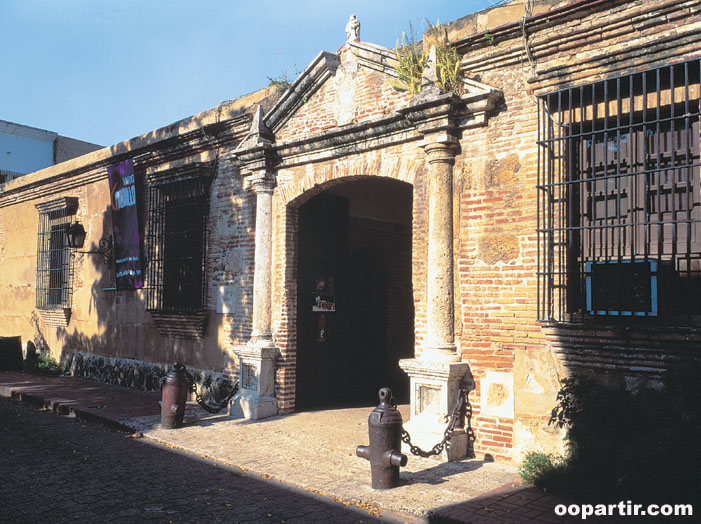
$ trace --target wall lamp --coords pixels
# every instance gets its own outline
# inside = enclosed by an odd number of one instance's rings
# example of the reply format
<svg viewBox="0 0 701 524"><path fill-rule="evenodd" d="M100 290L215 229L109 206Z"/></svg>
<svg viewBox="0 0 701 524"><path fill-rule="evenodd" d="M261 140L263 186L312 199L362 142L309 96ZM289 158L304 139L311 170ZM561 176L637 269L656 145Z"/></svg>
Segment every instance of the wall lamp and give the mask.
<svg viewBox="0 0 701 524"><path fill-rule="evenodd" d="M92 254L102 254L104 259L104 264L107 265L111 264L113 253L113 237L111 233L108 237L100 239L98 244L99 246L97 250L89 251L78 251L78 249L83 247L86 236L86 232L82 224L76 222L69 227L66 231L66 237L68 246L76 251L73 253Z"/></svg>

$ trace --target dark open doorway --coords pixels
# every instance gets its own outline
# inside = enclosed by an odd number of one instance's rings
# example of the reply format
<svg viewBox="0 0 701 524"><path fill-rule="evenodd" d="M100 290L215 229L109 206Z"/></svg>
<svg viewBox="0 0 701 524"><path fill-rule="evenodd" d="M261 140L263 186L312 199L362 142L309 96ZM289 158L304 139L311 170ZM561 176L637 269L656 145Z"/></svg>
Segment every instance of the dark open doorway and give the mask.
<svg viewBox="0 0 701 524"><path fill-rule="evenodd" d="M297 410L376 404L379 387L390 386L399 402L406 402L409 397L409 380L397 365L400 358L412 358L414 351L414 316L411 271L411 240L412 186L395 180L375 178L343 183L314 197L299 208L299 231L296 402Z"/></svg>

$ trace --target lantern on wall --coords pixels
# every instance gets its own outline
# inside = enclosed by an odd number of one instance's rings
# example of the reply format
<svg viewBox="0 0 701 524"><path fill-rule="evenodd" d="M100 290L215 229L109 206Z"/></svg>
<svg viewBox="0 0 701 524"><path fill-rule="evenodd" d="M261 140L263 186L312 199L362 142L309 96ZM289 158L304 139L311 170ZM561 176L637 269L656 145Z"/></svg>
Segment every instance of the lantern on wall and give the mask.
<svg viewBox="0 0 701 524"><path fill-rule="evenodd" d="M86 232L82 224L76 222L69 227L66 231L67 245L72 248L78 249L83 247L86 236Z"/></svg>
<svg viewBox="0 0 701 524"><path fill-rule="evenodd" d="M112 262L113 248L113 237L111 233L108 237L100 239L98 245L99 246L97 250L87 251L77 251L84 246L86 236L86 232L82 224L76 222L66 229L66 240L69 247L75 250L74 253L91 254L100 254L104 256L104 265L108 265Z"/></svg>

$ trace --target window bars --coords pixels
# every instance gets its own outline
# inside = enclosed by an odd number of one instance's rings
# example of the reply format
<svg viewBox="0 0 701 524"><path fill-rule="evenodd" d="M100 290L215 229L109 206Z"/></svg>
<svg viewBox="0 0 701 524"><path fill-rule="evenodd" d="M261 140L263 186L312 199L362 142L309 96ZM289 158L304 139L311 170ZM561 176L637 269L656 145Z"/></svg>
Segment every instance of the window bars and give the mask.
<svg viewBox="0 0 701 524"><path fill-rule="evenodd" d="M577 87L568 88L539 97L538 165L538 314L540 320L557 322L602 316L613 317L648 317L701 313L701 196L699 152L700 59L696 59Z"/></svg>
<svg viewBox="0 0 701 524"><path fill-rule="evenodd" d="M209 183L208 179L193 177L152 185L149 190L149 218L147 238L148 261L147 276L147 309L166 312L192 312L205 310L206 300L206 277L205 260L207 237L207 223L209 203Z"/></svg>
<svg viewBox="0 0 701 524"><path fill-rule="evenodd" d="M40 212L39 217L37 256L37 266L36 307L42 309L72 308L72 286L74 267L74 260L66 241L65 233L71 222L73 212L66 207L50 211Z"/></svg>

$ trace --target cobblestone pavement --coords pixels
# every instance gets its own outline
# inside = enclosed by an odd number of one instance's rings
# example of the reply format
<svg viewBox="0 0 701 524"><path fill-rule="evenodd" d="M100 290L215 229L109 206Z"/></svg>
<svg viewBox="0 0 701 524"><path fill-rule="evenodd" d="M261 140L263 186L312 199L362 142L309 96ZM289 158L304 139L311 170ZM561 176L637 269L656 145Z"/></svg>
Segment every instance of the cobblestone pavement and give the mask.
<svg viewBox="0 0 701 524"><path fill-rule="evenodd" d="M367 460L356 457L355 450L359 444L368 444L368 416L372 407L304 412L275 417L256 422L231 418L225 414L211 415L195 406L188 406L184 427L174 430L161 429L159 416L131 420L130 425L142 432L145 439L210 458L220 463L234 465L254 474L308 490L316 491L345 500L376 506L385 511L412 515L417 522L424 521L438 509L460 503L514 482L516 472L512 466L499 463L471 460L449 463L409 455L408 465L400 469L400 486L390 490L373 490L370 485L370 466ZM405 420L409 417L408 406L400 406Z"/></svg>
<svg viewBox="0 0 701 524"><path fill-rule="evenodd" d="M292 524L338 522L382 522L371 516L375 508L349 508L327 499L272 483L167 449L93 423L45 412L9 399L0 398L0 523L101 523L184 522L191 523L230 522L281 523Z"/></svg>
<svg viewBox="0 0 701 524"><path fill-rule="evenodd" d="M33 413L84 432L65 439L44 429L38 420L0 417L0 522L141 522L218 522L347 522L380 520L416 523L517 523L582 522L578 517L567 519L554 516L554 508L566 500L517 484L514 466L472 459L449 463L409 456L409 464L400 472L400 486L391 490L371 490L369 462L355 456L356 445L368 443L367 419L372 407L297 413L258 421L236 420L224 413L213 415L188 402L185 427L174 430L161 429L157 395L71 377L45 377L14 372L0 372L0 395L83 420L99 421L111 427L135 431L139 438L128 437L123 433L107 433L93 424L82 425L51 413ZM34 476L13 478L25 468ZM400 406L405 421L408 417L407 406ZM72 484L73 471L82 483ZM51 509L60 509L57 519ZM15 452L7 451L12 441ZM244 497L244 507L236 495Z"/></svg>

